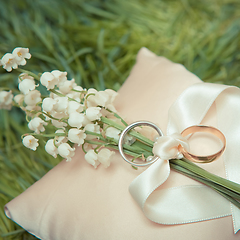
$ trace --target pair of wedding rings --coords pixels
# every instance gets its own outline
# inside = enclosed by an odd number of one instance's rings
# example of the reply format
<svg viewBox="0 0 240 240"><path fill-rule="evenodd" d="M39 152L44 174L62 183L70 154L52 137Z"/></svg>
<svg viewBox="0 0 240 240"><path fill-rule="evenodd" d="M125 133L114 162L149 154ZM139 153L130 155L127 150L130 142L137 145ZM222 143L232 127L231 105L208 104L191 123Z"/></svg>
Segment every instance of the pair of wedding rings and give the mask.
<svg viewBox="0 0 240 240"><path fill-rule="evenodd" d="M199 125L196 125L189 127L182 131L181 134L184 137L191 135L198 132L202 132L209 133L216 136L216 137L220 139L223 145L221 149L216 153L209 155L205 156L201 156L195 155L189 152L180 145L179 146L179 150L185 158L191 161L199 163L208 163L213 161L220 157L223 153L226 147L226 139L222 132L216 128L209 126ZM160 137L163 136L163 133L159 127L155 124L151 122L145 121L139 121L131 124L126 127L122 132L120 136L119 141L118 148L119 146L119 151L124 160L134 166L140 167L141 166L147 166L151 164L157 160L159 156L153 156L151 160L146 162L140 163L134 162L132 161L127 158L124 152L123 147L124 138L129 131L138 126L148 126L153 128L156 130Z"/></svg>

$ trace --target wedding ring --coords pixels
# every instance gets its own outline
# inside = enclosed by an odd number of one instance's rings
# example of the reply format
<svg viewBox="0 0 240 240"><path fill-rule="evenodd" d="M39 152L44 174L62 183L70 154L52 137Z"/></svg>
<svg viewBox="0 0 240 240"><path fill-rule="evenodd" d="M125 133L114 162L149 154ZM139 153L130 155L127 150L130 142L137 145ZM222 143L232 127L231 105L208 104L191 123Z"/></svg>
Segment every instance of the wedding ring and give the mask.
<svg viewBox="0 0 240 240"><path fill-rule="evenodd" d="M194 126L189 127L182 131L181 135L184 137L189 136L187 135L193 134L199 132L204 132L212 134L219 138L222 142L223 143L223 147L216 153L211 155L205 156L198 156L190 153L180 145L179 146L178 148L181 153L182 153L184 157L194 162L201 163L208 163L213 161L222 155L226 147L226 139L222 132L216 128L208 126L198 125Z"/></svg>
<svg viewBox="0 0 240 240"><path fill-rule="evenodd" d="M118 145L119 151L123 159L130 164L137 167L142 167L147 166L151 164L156 161L159 157L157 156L153 156L153 157L150 161L142 163L137 163L130 160L126 157L124 152L123 149L123 143L125 135L132 129L138 126L147 126L151 127L155 129L159 135L159 136L163 136L163 134L161 130L158 126L151 122L145 121L137 121L127 126L122 132L120 136Z"/></svg>
<svg viewBox="0 0 240 240"><path fill-rule="evenodd" d="M182 131L181 135L184 137L191 135L198 132L202 132L209 133L216 136L218 138L222 141L223 145L221 149L216 153L212 154L213 155L201 156L195 155L189 152L184 148L180 144L178 147L179 152L181 152L185 158L191 161L199 163L209 163L215 160L220 157L223 153L226 147L226 139L224 135L221 131L216 128L208 126L200 125L197 125L189 127ZM164 136L161 130L158 126L151 122L145 121L137 121L127 126L122 132L120 136L118 145L119 151L119 152L124 160L130 164L137 167L141 167L150 165L160 158L157 156L153 156L151 160L143 163L137 163L130 160L126 157L123 148L123 144L125 135L132 129L138 126L148 126L154 128L160 136Z"/></svg>

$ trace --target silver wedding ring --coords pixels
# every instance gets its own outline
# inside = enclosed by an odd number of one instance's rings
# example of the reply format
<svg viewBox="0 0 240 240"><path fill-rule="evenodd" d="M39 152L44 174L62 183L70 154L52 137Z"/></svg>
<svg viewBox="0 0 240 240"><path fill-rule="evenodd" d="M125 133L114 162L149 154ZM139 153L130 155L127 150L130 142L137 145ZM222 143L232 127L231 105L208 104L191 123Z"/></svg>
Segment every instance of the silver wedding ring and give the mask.
<svg viewBox="0 0 240 240"><path fill-rule="evenodd" d="M123 143L125 135L132 129L138 126L147 126L151 127L155 129L159 135L159 136L163 136L163 132L161 130L158 126L151 122L145 121L137 121L127 126L122 132L120 136L118 145L119 151L123 159L130 164L137 167L142 167L150 165L154 162L160 157L156 156L152 156L154 157L149 161L144 163L136 163L128 159L127 158L124 153L123 148Z"/></svg>

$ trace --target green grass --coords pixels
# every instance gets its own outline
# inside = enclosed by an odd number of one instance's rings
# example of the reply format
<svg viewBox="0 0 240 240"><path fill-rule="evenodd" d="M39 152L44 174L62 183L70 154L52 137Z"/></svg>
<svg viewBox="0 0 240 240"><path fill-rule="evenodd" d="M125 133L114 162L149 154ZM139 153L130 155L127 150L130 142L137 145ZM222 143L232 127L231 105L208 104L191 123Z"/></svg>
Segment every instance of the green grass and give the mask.
<svg viewBox="0 0 240 240"><path fill-rule="evenodd" d="M182 63L189 70L205 81L240 86L239 68L240 62L240 0L204 0L200 1L174 0L163 1L157 0L118 0L108 1L98 0L92 1L70 0L10 0L6 1L0 0L0 56L18 46L29 47L33 57L28 63L26 68L40 72L57 69L67 71L70 80L73 76L78 84L88 88L93 87L98 89L111 88L118 90L121 85L127 77L135 61L136 55L139 49L144 46L159 55L164 56L175 62ZM50 169L58 163L61 159L55 159L46 154L43 147L38 148L37 153L22 147L20 136L27 131L24 114L14 108L11 112L0 110L0 235L4 239L35 239L10 220L5 217L3 210L4 204L18 195L40 178ZM17 88L17 75L8 74L1 68L0 73L0 87Z"/></svg>

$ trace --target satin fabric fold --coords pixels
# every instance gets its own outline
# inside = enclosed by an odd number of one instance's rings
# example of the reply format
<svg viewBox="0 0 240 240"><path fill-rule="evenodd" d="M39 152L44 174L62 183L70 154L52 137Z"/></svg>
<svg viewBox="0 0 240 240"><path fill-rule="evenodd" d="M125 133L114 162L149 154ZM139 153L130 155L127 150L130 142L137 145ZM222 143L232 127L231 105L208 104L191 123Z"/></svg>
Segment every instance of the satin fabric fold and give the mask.
<svg viewBox="0 0 240 240"><path fill-rule="evenodd" d="M159 190L158 187L166 181L169 175L168 161L164 161L160 159L138 176L129 186L129 190L134 199L138 202L144 213L149 219L155 222L163 224L179 224L202 221L232 215L234 231L235 234L240 228L240 210L213 190L205 186L185 186L168 189ZM227 146L224 155L224 159L226 175L229 180L240 183L240 150L239 146L240 142L240 88L218 84L204 83L197 83L187 88L179 97L169 110L169 120L167 130L167 135L181 132L186 128L191 126L200 124L214 102L217 108L218 129L225 135L227 142Z"/></svg>

